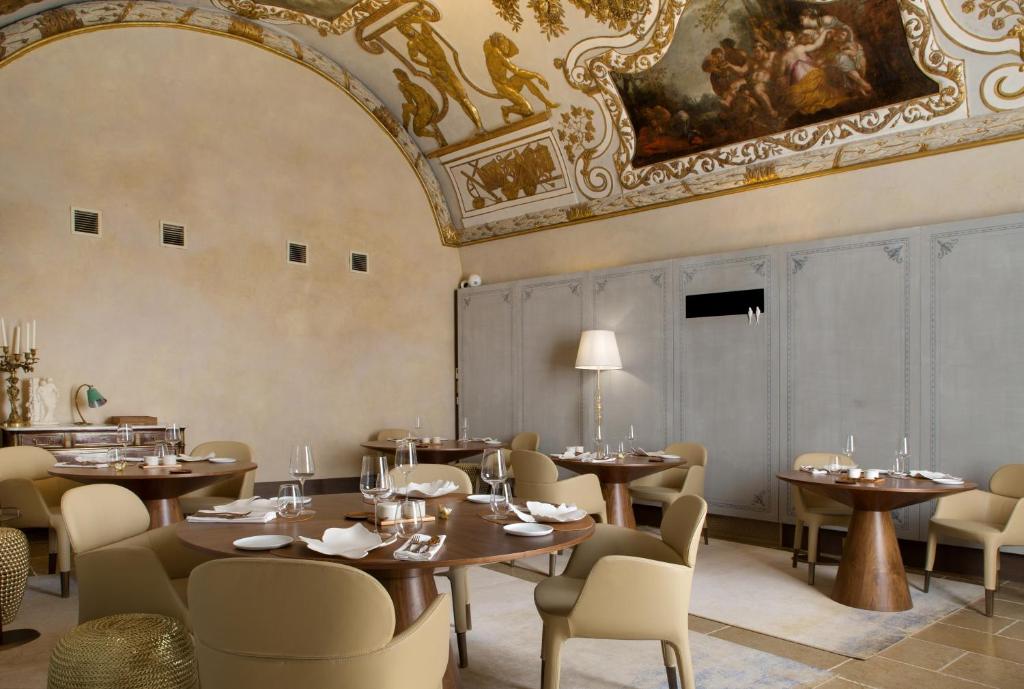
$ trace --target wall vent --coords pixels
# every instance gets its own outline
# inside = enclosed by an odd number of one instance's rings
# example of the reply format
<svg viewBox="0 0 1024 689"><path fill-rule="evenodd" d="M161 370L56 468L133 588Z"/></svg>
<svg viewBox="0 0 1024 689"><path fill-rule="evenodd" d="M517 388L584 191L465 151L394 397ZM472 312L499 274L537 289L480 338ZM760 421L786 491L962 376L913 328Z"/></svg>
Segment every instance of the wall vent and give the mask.
<svg viewBox="0 0 1024 689"><path fill-rule="evenodd" d="M71 207L71 233L97 237L101 235L101 215L99 211Z"/></svg>
<svg viewBox="0 0 1024 689"><path fill-rule="evenodd" d="M161 245L179 248L186 248L186 229L184 224L165 222L161 222L160 228L161 230Z"/></svg>
<svg viewBox="0 0 1024 689"><path fill-rule="evenodd" d="M288 242L288 262L296 264L308 264L308 245L294 242Z"/></svg>
<svg viewBox="0 0 1024 689"><path fill-rule="evenodd" d="M351 252L350 257L350 269L352 272L363 273L368 273L368 254L361 252Z"/></svg>

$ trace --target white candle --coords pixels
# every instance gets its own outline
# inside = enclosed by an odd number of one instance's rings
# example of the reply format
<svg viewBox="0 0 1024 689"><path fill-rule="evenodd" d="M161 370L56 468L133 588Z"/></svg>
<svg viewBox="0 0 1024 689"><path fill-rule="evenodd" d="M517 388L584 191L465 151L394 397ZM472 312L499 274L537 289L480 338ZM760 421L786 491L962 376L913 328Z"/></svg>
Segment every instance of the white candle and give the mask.
<svg viewBox="0 0 1024 689"><path fill-rule="evenodd" d="M21 330L20 326L15 326L14 333L14 343L13 354L21 354L20 345L21 341L20 337L21 333L20 330Z"/></svg>
<svg viewBox="0 0 1024 689"><path fill-rule="evenodd" d="M0 316L0 345L4 346L8 346L8 341L5 323L4 319Z"/></svg>
<svg viewBox="0 0 1024 689"><path fill-rule="evenodd" d="M37 345L36 337L37 335L37 323L35 319L33 319L32 324L32 332L31 349L36 349Z"/></svg>

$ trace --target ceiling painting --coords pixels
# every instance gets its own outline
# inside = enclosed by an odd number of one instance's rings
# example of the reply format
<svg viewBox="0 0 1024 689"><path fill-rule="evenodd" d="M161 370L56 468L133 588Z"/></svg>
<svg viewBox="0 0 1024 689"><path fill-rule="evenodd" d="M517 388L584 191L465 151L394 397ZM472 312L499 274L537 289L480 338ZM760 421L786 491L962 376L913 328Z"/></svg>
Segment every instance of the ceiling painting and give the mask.
<svg viewBox="0 0 1024 689"><path fill-rule="evenodd" d="M875 164L1024 136L1024 10L1019 0L481 0L137 0L101 0L76 4L53 0L0 0L0 67L36 42L102 26L137 23L185 25L248 40L316 69L354 96L401 147L431 202L441 241L454 246L489 240Z"/></svg>

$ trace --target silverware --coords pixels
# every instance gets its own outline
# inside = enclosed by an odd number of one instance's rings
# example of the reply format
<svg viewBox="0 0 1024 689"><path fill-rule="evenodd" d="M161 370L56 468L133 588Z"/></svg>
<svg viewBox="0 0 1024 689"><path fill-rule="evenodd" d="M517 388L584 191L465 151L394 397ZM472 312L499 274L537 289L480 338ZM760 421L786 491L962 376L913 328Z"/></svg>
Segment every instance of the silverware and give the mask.
<svg viewBox="0 0 1024 689"><path fill-rule="evenodd" d="M424 540L419 540L411 546L410 550L415 554L423 554L428 552L432 547L440 542L440 536L434 536Z"/></svg>
<svg viewBox="0 0 1024 689"><path fill-rule="evenodd" d="M209 517L215 517L227 519L238 519L247 517L251 515L251 511L242 513L238 512L222 512L206 510L201 510L196 512L196 516Z"/></svg>

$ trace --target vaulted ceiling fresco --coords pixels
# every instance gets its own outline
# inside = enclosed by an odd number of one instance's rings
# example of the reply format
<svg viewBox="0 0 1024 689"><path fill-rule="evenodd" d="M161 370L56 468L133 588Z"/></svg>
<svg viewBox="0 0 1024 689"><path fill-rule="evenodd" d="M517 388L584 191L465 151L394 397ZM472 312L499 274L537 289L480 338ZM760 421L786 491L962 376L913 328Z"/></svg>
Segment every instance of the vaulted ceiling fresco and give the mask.
<svg viewBox="0 0 1024 689"><path fill-rule="evenodd" d="M444 243L457 246L908 157L1024 136L1024 0L267 0L101 1L65 5L58 0L0 0L0 66L35 44L97 27L138 24L176 26L231 35L280 53L322 73L352 95L394 138L421 179Z"/></svg>

